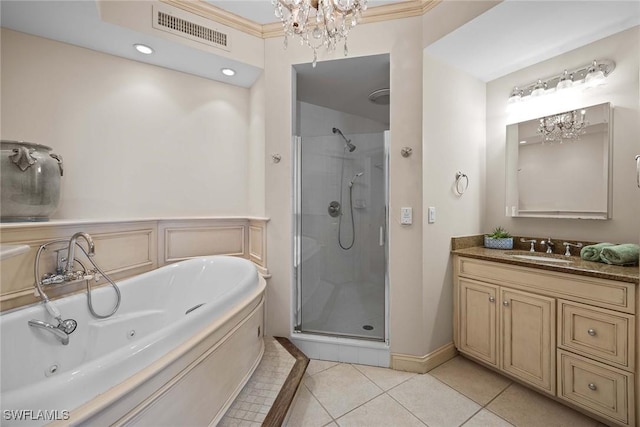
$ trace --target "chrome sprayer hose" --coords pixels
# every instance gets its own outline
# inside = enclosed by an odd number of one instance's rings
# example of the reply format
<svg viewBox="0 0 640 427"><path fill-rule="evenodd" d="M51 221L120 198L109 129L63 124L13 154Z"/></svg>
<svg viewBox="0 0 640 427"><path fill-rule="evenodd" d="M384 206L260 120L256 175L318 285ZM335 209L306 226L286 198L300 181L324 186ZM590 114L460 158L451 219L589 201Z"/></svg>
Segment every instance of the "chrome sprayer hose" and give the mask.
<svg viewBox="0 0 640 427"><path fill-rule="evenodd" d="M91 288L89 279L86 280L87 297L88 307L90 312L93 317L100 319L104 319L110 317L116 313L119 308L122 299L121 294L119 288L112 279L101 270L81 245L78 245L87 258L91 263L98 273L104 277L111 285L114 289L116 293L117 297L117 301L113 309L109 314L105 315L101 315L95 312L92 303Z"/></svg>
<svg viewBox="0 0 640 427"><path fill-rule="evenodd" d="M87 297L89 310L92 316L99 319L104 319L110 317L116 313L121 303L121 293L118 287L109 276L104 273L97 265L82 246L76 243L77 244L98 273L104 277L114 288L117 296L117 301L112 311L106 315L101 315L95 312L93 308L90 284L88 278L86 281ZM48 297L42 288L42 283L39 268L41 253L50 245L55 244L68 243L68 240L64 240L60 239L46 243L40 246L36 254L34 266L35 285L36 289L46 306L48 311L50 310L50 302ZM83 263L76 259L72 261L79 263L86 274L88 272ZM52 310L58 314L54 307Z"/></svg>

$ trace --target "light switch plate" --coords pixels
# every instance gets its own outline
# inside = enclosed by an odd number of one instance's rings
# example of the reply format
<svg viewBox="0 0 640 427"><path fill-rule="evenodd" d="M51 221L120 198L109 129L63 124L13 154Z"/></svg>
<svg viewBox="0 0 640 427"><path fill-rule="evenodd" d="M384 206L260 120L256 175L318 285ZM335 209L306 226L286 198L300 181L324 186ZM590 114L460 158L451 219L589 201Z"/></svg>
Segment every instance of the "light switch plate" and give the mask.
<svg viewBox="0 0 640 427"><path fill-rule="evenodd" d="M411 225L412 223L412 208L410 207L402 207L401 210L401 224L404 225Z"/></svg>
<svg viewBox="0 0 640 427"><path fill-rule="evenodd" d="M428 207L428 223L430 223L431 224L436 222L436 208L434 207Z"/></svg>

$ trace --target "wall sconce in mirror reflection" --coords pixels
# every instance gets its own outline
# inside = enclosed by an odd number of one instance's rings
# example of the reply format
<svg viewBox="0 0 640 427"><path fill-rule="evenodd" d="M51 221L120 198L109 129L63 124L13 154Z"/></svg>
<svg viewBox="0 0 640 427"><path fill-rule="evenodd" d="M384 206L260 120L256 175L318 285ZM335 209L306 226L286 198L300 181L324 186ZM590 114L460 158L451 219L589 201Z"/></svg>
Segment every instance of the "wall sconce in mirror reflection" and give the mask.
<svg viewBox="0 0 640 427"><path fill-rule="evenodd" d="M583 85L585 89L599 86L605 84L607 75L608 77L615 68L615 62L607 59L602 59L598 60L594 60L590 63L574 69L565 69L563 72L544 79L539 79L534 82L514 87L509 96L507 103L509 105L515 104L525 100Z"/></svg>

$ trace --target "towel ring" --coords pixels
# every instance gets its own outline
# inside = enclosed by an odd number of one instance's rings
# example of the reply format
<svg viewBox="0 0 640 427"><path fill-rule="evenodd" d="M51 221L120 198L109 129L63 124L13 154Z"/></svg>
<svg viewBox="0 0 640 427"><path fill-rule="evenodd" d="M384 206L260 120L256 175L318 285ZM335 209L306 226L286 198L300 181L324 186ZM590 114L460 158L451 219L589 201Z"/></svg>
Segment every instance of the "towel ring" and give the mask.
<svg viewBox="0 0 640 427"><path fill-rule="evenodd" d="M469 183L469 179L467 175L459 171L459 172L456 173L456 179L454 189L456 194L459 196L463 195L466 190L468 189Z"/></svg>

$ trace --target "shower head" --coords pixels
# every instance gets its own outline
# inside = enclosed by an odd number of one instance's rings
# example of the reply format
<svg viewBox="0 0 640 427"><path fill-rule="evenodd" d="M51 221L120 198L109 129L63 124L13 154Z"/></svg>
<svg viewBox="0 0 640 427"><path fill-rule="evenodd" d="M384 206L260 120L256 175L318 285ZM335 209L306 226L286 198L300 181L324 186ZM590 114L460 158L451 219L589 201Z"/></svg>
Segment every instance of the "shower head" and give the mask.
<svg viewBox="0 0 640 427"><path fill-rule="evenodd" d="M332 130L334 134L339 133L345 141L345 148L346 148L350 151L348 152L353 152L356 148L356 146L350 142L352 141L351 140L347 139L341 131L340 129L334 127Z"/></svg>
<svg viewBox="0 0 640 427"><path fill-rule="evenodd" d="M348 186L351 188L353 185L355 181L358 177L362 176L364 172L359 172L354 175Z"/></svg>

